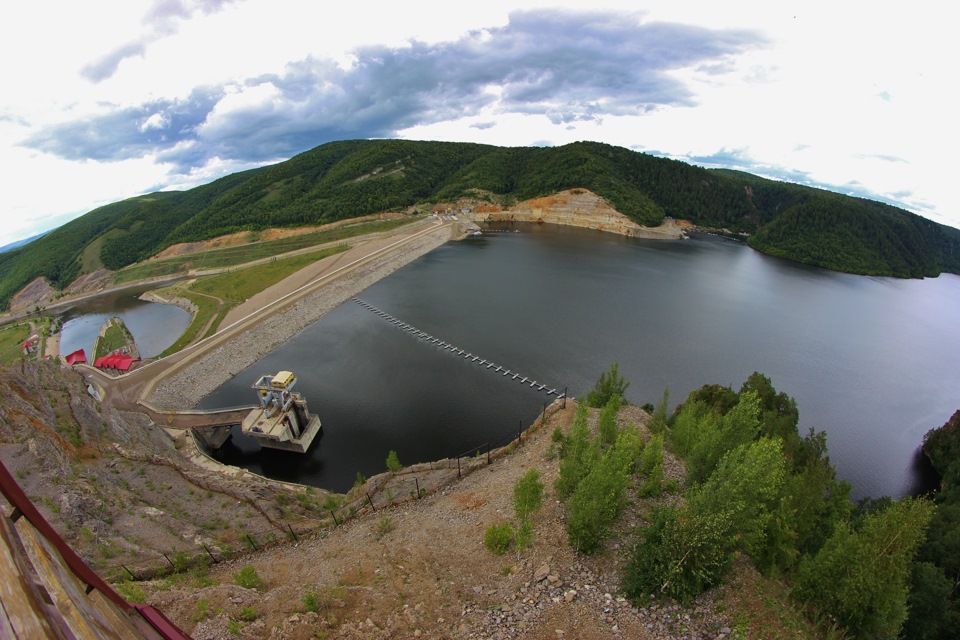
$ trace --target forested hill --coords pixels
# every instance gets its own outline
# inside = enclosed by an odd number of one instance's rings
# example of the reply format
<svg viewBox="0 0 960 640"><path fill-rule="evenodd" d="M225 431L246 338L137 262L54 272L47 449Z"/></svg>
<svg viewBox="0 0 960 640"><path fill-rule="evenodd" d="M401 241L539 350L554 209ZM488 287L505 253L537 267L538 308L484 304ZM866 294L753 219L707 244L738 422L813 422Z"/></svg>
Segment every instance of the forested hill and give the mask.
<svg viewBox="0 0 960 640"><path fill-rule="evenodd" d="M687 219L698 225L751 233L750 245L762 251L807 263L855 273L909 277L935 276L943 271L960 273L960 232L894 207L805 187L766 180L740 172L710 170L609 145L585 142L558 147L506 148L475 144L394 140L355 140L328 143L273 166L235 174L185 192L160 192L101 207L23 247L0 255L0 305L5 307L13 294L37 276L44 276L61 289L84 272L101 265L114 270L147 258L173 243L201 240L236 231L318 224L421 204L453 201L462 196L487 197L506 204L571 188L584 188L603 196L618 210L643 225L657 225L667 216Z"/></svg>

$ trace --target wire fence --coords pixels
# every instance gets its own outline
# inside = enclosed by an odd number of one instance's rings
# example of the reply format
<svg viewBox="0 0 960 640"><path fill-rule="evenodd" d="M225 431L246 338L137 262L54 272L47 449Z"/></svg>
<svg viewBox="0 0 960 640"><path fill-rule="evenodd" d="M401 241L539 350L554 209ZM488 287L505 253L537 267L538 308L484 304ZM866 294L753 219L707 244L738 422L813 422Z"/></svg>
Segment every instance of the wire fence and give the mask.
<svg viewBox="0 0 960 640"><path fill-rule="evenodd" d="M109 579L115 581L152 579L171 574L178 574L224 562L280 544L300 541L305 538L325 537L336 527L343 526L358 516L379 511L403 503L421 499L458 481L473 472L487 466L522 445L530 433L546 425L550 418L566 407L566 398L560 398L549 405L545 403L540 416L524 430L521 422L516 433L477 445L455 456L441 460L415 464L397 470L379 474L354 487L341 499L333 497L314 507L317 518L305 518L298 523L272 522L272 526L253 530L231 530L223 533L215 540L192 542L186 541L169 550L145 555L141 558L110 563L95 563L96 568ZM230 491L225 487L210 486L215 490ZM308 487L296 495L307 495Z"/></svg>

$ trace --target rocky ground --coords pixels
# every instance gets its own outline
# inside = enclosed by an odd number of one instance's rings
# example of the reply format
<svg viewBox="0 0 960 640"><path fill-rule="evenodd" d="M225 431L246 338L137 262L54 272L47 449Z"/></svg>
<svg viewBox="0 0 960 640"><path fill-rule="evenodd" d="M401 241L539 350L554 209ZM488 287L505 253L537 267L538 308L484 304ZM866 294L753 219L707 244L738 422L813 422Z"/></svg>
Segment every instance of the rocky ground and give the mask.
<svg viewBox="0 0 960 640"><path fill-rule="evenodd" d="M164 431L141 414L104 408L87 393L82 377L50 360L0 371L0 459L48 520L94 568L107 577L128 575L127 568L139 577L170 569L171 559L184 566L208 551L221 558L249 547L245 534L251 534L261 545L287 536L290 529L303 533L326 525L330 515L320 506L324 492L295 488L247 474L235 478L194 465L180 455Z"/></svg>
<svg viewBox="0 0 960 640"><path fill-rule="evenodd" d="M210 568L203 580L157 581L146 586L147 599L200 640L228 638L452 638L475 639L539 638L621 639L722 638L736 634L730 617L721 613L720 593L709 593L686 607L655 599L645 607L633 606L618 589L630 529L641 522L649 504L633 497L620 532L598 556L582 556L567 544L563 509L552 490L559 466L550 442L553 428L570 429L575 405L571 400L566 409L553 411L545 426L530 431L521 445L424 498L359 514L338 528ZM512 494L516 481L530 468L537 468L547 488L543 507L534 519L534 544L522 553L493 554L482 545L485 529L513 517ZM264 584L254 589L237 586L237 575L245 565L253 568ZM625 407L619 420L643 425L648 416L637 407ZM666 466L667 476L682 479L683 467L671 458Z"/></svg>

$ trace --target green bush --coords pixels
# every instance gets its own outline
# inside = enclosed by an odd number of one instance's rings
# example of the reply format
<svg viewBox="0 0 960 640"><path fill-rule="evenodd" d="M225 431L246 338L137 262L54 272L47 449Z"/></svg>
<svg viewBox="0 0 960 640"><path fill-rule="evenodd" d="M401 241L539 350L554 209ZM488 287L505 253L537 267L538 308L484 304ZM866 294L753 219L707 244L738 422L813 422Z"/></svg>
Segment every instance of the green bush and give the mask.
<svg viewBox="0 0 960 640"><path fill-rule="evenodd" d="M609 371L603 372L593 388L587 395L586 402L590 407L596 408L600 408L604 406L613 398L617 397L622 398L629 384L619 373L618 368L618 363L614 362Z"/></svg>
<svg viewBox="0 0 960 640"><path fill-rule="evenodd" d="M588 420L588 409L586 403L580 403L575 414L573 425L569 434L565 439L560 451L561 461L559 469L559 475L555 483L555 489L558 495L562 499L569 497L574 491L581 480L587 473L598 453L591 441Z"/></svg>
<svg viewBox="0 0 960 640"><path fill-rule="evenodd" d="M210 607L208 599L199 599L196 604L196 610L191 616L191 621L195 623L199 622L208 616L210 612Z"/></svg>
<svg viewBox="0 0 960 640"><path fill-rule="evenodd" d="M343 504L344 499L342 495L336 494L329 494L323 499L322 508L328 511L334 511L340 508Z"/></svg>
<svg viewBox="0 0 960 640"><path fill-rule="evenodd" d="M400 462L397 454L395 450L390 450L388 455L386 459L386 465L388 470L392 472L396 472L402 470L403 466Z"/></svg>
<svg viewBox="0 0 960 640"><path fill-rule="evenodd" d="M642 601L652 593L661 591L676 600L686 601L718 583L725 574L736 551L760 552L766 549L767 537L786 474L780 439L762 439L749 445L744 445L726 455L707 482L688 491L684 508L661 509L655 512L652 525L644 531L642 542L635 548L626 570L624 589L631 598Z"/></svg>
<svg viewBox="0 0 960 640"><path fill-rule="evenodd" d="M758 435L760 428L760 408L756 392L749 391L740 394L739 401L734 407L718 420L705 421L700 424L702 428L697 441L689 452L688 463L688 476L691 482L703 482L708 478L724 455L739 446L750 442Z"/></svg>
<svg viewBox="0 0 960 640"><path fill-rule="evenodd" d="M237 615L238 619L249 622L256 620L260 616L256 609L252 606L242 606Z"/></svg>
<svg viewBox="0 0 960 640"><path fill-rule="evenodd" d="M633 467L643 443L634 428L620 433L614 446L602 455L578 484L567 506L567 532L572 546L582 553L594 553L599 550L602 542L611 532L611 527L619 516L623 506L626 489L629 483Z"/></svg>
<svg viewBox="0 0 960 640"><path fill-rule="evenodd" d="M541 480L539 472L535 469L531 469L515 483L513 501L516 518L520 520L524 520L530 515L536 512L541 508L542 504L544 486Z"/></svg>
<svg viewBox="0 0 960 640"><path fill-rule="evenodd" d="M649 475L657 467L662 466L663 458L664 438L663 433L652 437L646 444L640 456L640 465L639 470L641 474Z"/></svg>
<svg viewBox="0 0 960 640"><path fill-rule="evenodd" d="M663 432L650 438L640 455L640 473L646 477L637 489L637 495L642 498L651 498L660 494L663 489Z"/></svg>
<svg viewBox="0 0 960 640"><path fill-rule="evenodd" d="M506 551L513 540L514 534L512 527L509 523L506 522L490 526L486 531L484 537L484 544L487 549L498 555L502 555Z"/></svg>
<svg viewBox="0 0 960 640"><path fill-rule="evenodd" d="M146 593L143 588L130 582L122 582L114 585L114 588L126 601L132 604L143 604L146 600Z"/></svg>
<svg viewBox="0 0 960 640"><path fill-rule="evenodd" d="M660 495L664 489L662 465L658 465L652 469L645 479L640 484L637 491L640 498L650 498Z"/></svg>
<svg viewBox="0 0 960 640"><path fill-rule="evenodd" d="M612 446L616 440L618 431L616 421L617 415L622 403L622 397L618 395L614 395L603 405L598 418L598 436L601 446L606 447Z"/></svg>
<svg viewBox="0 0 960 640"><path fill-rule="evenodd" d="M308 591L302 596L301 601L304 606L305 611L315 613L319 611L321 607L320 597L312 590Z"/></svg>
<svg viewBox="0 0 960 640"><path fill-rule="evenodd" d="M661 401L657 405L652 412L652 416L647 426L651 434L655 435L664 433L667 426L669 407L669 388L667 387L664 391Z"/></svg>
<svg viewBox="0 0 960 640"><path fill-rule="evenodd" d="M175 572L180 573L184 572L189 568L191 561L190 557L184 552L178 552L172 556L172 562Z"/></svg>
<svg viewBox="0 0 960 640"><path fill-rule="evenodd" d="M252 589L258 589L264 586L263 581L253 566L247 565L242 568L238 573L233 574L235 584L243 588Z"/></svg>
<svg viewBox="0 0 960 640"><path fill-rule="evenodd" d="M832 616L859 639L896 638L907 613L908 584L914 553L924 537L925 531L934 511L934 505L927 500L906 498L863 517L858 529L842 523L816 556L804 560L800 565L797 577L797 597L817 607L821 613Z"/></svg>
<svg viewBox="0 0 960 640"><path fill-rule="evenodd" d="M533 539L533 524L528 520L524 520L518 527L515 533L514 540L518 553L529 547Z"/></svg>
<svg viewBox="0 0 960 640"><path fill-rule="evenodd" d="M377 520L376 529L377 538L380 538L394 530L394 526L393 520L387 516L383 516Z"/></svg>

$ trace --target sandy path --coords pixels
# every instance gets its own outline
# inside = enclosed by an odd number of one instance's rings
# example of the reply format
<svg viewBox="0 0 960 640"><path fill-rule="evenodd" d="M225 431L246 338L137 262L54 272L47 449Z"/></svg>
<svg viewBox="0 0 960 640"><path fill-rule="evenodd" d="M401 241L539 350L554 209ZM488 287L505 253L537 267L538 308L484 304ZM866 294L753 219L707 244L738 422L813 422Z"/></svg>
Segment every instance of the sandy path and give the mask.
<svg viewBox="0 0 960 640"><path fill-rule="evenodd" d="M47 338L46 337L45 348L45 352L43 357L56 358L60 356L60 334L59 332Z"/></svg>

